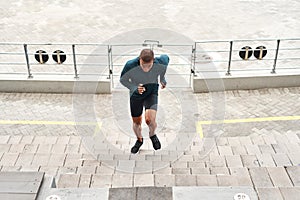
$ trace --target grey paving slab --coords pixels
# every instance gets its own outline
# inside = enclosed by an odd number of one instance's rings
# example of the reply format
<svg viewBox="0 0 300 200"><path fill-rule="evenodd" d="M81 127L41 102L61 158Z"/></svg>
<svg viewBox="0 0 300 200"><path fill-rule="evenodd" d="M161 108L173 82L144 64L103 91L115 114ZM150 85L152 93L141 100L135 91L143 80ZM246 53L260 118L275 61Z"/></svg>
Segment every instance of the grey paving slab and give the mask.
<svg viewBox="0 0 300 200"><path fill-rule="evenodd" d="M90 188L91 186L91 174L87 175L89 174L81 174L80 177L79 183L78 187L81 188Z"/></svg>
<svg viewBox="0 0 300 200"><path fill-rule="evenodd" d="M17 153L4 153L4 154L1 159L0 164L0 165L7 166L14 166L18 158L19 154Z"/></svg>
<svg viewBox="0 0 300 200"><path fill-rule="evenodd" d="M209 168L205 168L199 167L201 168L197 168L193 167L195 168L191 168L191 174L195 175L204 174L210 174L210 169Z"/></svg>
<svg viewBox="0 0 300 200"><path fill-rule="evenodd" d="M234 155L247 155L247 152L244 146L240 145L241 146L233 146L231 147Z"/></svg>
<svg viewBox="0 0 300 200"><path fill-rule="evenodd" d="M287 155L289 156L288 157L292 163L293 166L299 166L300 164L300 155L297 153L291 153Z"/></svg>
<svg viewBox="0 0 300 200"><path fill-rule="evenodd" d="M254 155L241 155L241 157L244 167L259 167L259 165L260 167L259 162L256 156Z"/></svg>
<svg viewBox="0 0 300 200"><path fill-rule="evenodd" d="M294 186L300 186L300 167L298 166L290 166L286 167L286 169L287 173L288 171L289 176L292 181Z"/></svg>
<svg viewBox="0 0 300 200"><path fill-rule="evenodd" d="M261 154L261 152L257 144L249 144L245 145L246 150L249 155L256 155Z"/></svg>
<svg viewBox="0 0 300 200"><path fill-rule="evenodd" d="M110 188L112 185L112 175L104 175L94 174L96 175L92 175L90 184L91 188Z"/></svg>
<svg viewBox="0 0 300 200"><path fill-rule="evenodd" d="M229 171L227 167L211 167L210 169L210 173L213 175L229 175Z"/></svg>
<svg viewBox="0 0 300 200"><path fill-rule="evenodd" d="M226 163L228 168L233 167L243 167L243 165L240 155L227 155L226 157L225 155Z"/></svg>
<svg viewBox="0 0 300 200"><path fill-rule="evenodd" d="M143 199L152 200L173 200L172 188L168 187L158 187L160 188L152 187L139 187L141 188L137 188L137 191L136 200L145 200Z"/></svg>
<svg viewBox="0 0 300 200"><path fill-rule="evenodd" d="M240 186L239 183L237 176L231 175L217 175L218 186Z"/></svg>
<svg viewBox="0 0 300 200"><path fill-rule="evenodd" d="M175 185L178 186L195 186L197 183L197 176L195 175L175 175Z"/></svg>
<svg viewBox="0 0 300 200"><path fill-rule="evenodd" d="M263 167L275 167L276 165L274 160L271 154L260 154L262 155L257 155L257 158L260 166Z"/></svg>
<svg viewBox="0 0 300 200"><path fill-rule="evenodd" d="M288 154L284 154L276 153L278 154L273 154L272 156L276 164L276 166L282 167L283 166L291 166L292 164L288 156L286 155Z"/></svg>
<svg viewBox="0 0 300 200"><path fill-rule="evenodd" d="M233 199L234 195L238 193L243 193L247 194L250 198L252 200L258 200L257 196L255 192L252 188L248 187L196 187L190 187L186 188L182 187L174 187L173 190L173 199L176 200L184 200L197 199L200 197L203 199L212 199L216 200Z"/></svg>
<svg viewBox="0 0 300 200"><path fill-rule="evenodd" d="M265 144L263 145L258 145L259 148L261 153L264 154L273 154L276 152L274 150L270 144Z"/></svg>
<svg viewBox="0 0 300 200"><path fill-rule="evenodd" d="M75 188L73 187L77 188L79 184L80 176L79 174L61 174L57 182L57 187L60 188Z"/></svg>
<svg viewBox="0 0 300 200"><path fill-rule="evenodd" d="M154 186L157 187L171 187L175 186L175 175L154 175Z"/></svg>
<svg viewBox="0 0 300 200"><path fill-rule="evenodd" d="M218 186L218 183L216 175L197 175L197 186Z"/></svg>
<svg viewBox="0 0 300 200"><path fill-rule="evenodd" d="M299 198L300 188L298 187L290 187L286 188L279 188L284 199L290 200L288 199L295 200Z"/></svg>
<svg viewBox="0 0 300 200"><path fill-rule="evenodd" d="M135 174L134 177L133 183L134 187L139 187L154 186L154 175L152 174Z"/></svg>
<svg viewBox="0 0 300 200"><path fill-rule="evenodd" d="M119 174L114 174L112 178L112 186L113 188L120 187L133 187L133 175Z"/></svg>
<svg viewBox="0 0 300 200"><path fill-rule="evenodd" d="M287 173L285 169L286 168L280 167L268 167L267 169L273 184L276 187L291 187L293 186L288 174Z"/></svg>
<svg viewBox="0 0 300 200"><path fill-rule="evenodd" d="M283 200L283 198L279 189L280 188L257 188L257 192L260 200L271 200L269 199L276 200Z"/></svg>
<svg viewBox="0 0 300 200"><path fill-rule="evenodd" d="M220 155L224 156L227 155L233 155L233 154L232 150L230 146L217 146L218 150Z"/></svg>
<svg viewBox="0 0 300 200"><path fill-rule="evenodd" d="M273 187L273 185L267 170L267 168L263 168L263 167L261 168L249 168L249 171L251 179L254 185L254 187L258 188L261 187Z"/></svg>
<svg viewBox="0 0 300 200"><path fill-rule="evenodd" d="M135 200L137 195L136 192L137 194L137 188L112 188L110 189L109 190L109 195L108 199L111 200L119 200L120 198L129 199Z"/></svg>

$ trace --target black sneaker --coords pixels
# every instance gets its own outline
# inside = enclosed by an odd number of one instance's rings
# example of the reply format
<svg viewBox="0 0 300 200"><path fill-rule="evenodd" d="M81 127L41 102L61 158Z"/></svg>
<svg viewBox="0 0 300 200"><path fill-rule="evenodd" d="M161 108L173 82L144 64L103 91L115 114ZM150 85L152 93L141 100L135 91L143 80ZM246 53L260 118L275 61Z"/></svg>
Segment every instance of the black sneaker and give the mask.
<svg viewBox="0 0 300 200"><path fill-rule="evenodd" d="M140 150L138 149L142 146L143 142L140 142L138 139L135 144L131 149L131 153L135 154Z"/></svg>
<svg viewBox="0 0 300 200"><path fill-rule="evenodd" d="M152 141L153 147L156 151L157 150L161 148L161 144L157 136L155 135L154 135L150 137L151 141Z"/></svg>

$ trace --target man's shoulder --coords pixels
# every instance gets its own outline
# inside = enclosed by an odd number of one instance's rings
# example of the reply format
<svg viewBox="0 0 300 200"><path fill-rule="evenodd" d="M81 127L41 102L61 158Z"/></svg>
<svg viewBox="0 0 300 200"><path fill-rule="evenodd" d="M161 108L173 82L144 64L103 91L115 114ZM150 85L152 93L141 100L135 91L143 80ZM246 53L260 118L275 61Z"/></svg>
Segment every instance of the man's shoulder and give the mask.
<svg viewBox="0 0 300 200"><path fill-rule="evenodd" d="M127 61L125 65L126 68L133 68L138 66L139 64L139 58L138 57Z"/></svg>
<svg viewBox="0 0 300 200"><path fill-rule="evenodd" d="M168 65L169 63L169 56L165 54L164 54L160 55L160 56L155 58L155 62L163 65Z"/></svg>

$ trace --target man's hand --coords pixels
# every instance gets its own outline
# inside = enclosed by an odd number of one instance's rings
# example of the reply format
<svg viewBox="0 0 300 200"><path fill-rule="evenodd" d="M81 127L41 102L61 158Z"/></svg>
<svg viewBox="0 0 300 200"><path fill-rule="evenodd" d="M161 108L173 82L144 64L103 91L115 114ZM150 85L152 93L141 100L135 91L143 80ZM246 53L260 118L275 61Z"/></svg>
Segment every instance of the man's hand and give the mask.
<svg viewBox="0 0 300 200"><path fill-rule="evenodd" d="M164 89L166 87L166 83L165 85L162 81L161 84L161 89Z"/></svg>
<svg viewBox="0 0 300 200"><path fill-rule="evenodd" d="M144 91L146 91L145 87L143 87L143 84L139 84L138 88L138 92L139 94L143 94Z"/></svg>

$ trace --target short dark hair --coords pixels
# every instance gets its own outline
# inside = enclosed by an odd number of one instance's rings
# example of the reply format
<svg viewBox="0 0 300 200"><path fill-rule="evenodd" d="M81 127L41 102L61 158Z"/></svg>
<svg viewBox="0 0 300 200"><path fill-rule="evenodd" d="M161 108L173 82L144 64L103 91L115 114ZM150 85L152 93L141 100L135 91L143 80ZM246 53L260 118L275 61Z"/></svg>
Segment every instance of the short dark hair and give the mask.
<svg viewBox="0 0 300 200"><path fill-rule="evenodd" d="M154 52L150 49L143 49L140 54L139 58L141 59L146 63L147 63L151 62L154 58Z"/></svg>

